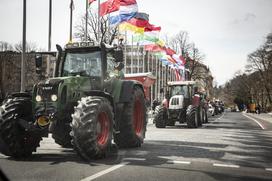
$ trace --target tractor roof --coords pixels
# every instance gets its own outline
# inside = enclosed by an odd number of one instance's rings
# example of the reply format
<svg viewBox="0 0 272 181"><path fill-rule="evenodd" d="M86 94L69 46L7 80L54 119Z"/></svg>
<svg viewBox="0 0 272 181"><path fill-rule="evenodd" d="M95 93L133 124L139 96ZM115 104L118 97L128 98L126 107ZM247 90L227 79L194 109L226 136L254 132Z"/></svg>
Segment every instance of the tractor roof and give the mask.
<svg viewBox="0 0 272 181"><path fill-rule="evenodd" d="M197 83L194 81L171 81L173 82L168 82L169 87L170 86L177 85L194 85Z"/></svg>
<svg viewBox="0 0 272 181"><path fill-rule="evenodd" d="M100 46L96 43L94 41L90 41L88 42L77 42L69 43L65 45L65 49L75 49L82 48L80 49L85 48L95 48L93 47L99 48Z"/></svg>

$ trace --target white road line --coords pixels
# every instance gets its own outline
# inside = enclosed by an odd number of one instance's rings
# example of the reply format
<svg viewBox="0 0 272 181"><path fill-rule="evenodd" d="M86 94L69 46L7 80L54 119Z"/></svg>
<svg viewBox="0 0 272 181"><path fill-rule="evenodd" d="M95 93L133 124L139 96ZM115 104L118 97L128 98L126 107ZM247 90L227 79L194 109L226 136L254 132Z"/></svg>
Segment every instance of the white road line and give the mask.
<svg viewBox="0 0 272 181"><path fill-rule="evenodd" d="M191 162L189 161L180 161L176 160L172 160L168 162L171 162L169 163L180 164L191 164Z"/></svg>
<svg viewBox="0 0 272 181"><path fill-rule="evenodd" d="M255 119L248 116L243 113L244 116L254 121L263 129L265 129L262 124Z"/></svg>
<svg viewBox="0 0 272 181"><path fill-rule="evenodd" d="M123 163L116 165L105 170L99 172L91 176L85 178L80 181L90 181L102 176L113 171L122 167L130 163L128 162L123 162Z"/></svg>
<svg viewBox="0 0 272 181"><path fill-rule="evenodd" d="M238 165L225 164L213 163L213 166L218 167L222 167L235 168L240 168L240 166Z"/></svg>
<svg viewBox="0 0 272 181"><path fill-rule="evenodd" d="M123 160L137 161L145 161L147 159L143 158L124 158Z"/></svg>
<svg viewBox="0 0 272 181"><path fill-rule="evenodd" d="M265 168L266 171L272 171L272 168Z"/></svg>

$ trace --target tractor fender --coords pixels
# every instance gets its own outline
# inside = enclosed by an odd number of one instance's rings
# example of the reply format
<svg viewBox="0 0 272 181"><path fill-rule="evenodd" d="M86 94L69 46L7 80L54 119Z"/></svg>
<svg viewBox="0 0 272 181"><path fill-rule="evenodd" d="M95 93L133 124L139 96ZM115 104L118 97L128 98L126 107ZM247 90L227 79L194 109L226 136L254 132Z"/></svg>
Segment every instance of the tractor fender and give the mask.
<svg viewBox="0 0 272 181"><path fill-rule="evenodd" d="M186 110L186 115L187 115L193 110L197 108L197 107L193 105L189 105Z"/></svg>
<svg viewBox="0 0 272 181"><path fill-rule="evenodd" d="M16 93L12 93L11 95L8 95L8 99L10 97L31 97L31 93L29 92L14 92Z"/></svg>
<svg viewBox="0 0 272 181"><path fill-rule="evenodd" d="M130 102L132 98L133 92L135 86L140 87L143 92L144 92L144 90L143 85L139 82L138 81L124 80L122 84L122 86L119 99L119 103L121 103Z"/></svg>

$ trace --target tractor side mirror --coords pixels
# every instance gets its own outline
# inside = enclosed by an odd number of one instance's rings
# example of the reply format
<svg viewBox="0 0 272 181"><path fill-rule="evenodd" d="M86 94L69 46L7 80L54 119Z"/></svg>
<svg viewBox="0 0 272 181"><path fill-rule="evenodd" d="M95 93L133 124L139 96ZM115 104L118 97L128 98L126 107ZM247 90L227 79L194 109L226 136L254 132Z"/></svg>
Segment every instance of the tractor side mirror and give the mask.
<svg viewBox="0 0 272 181"><path fill-rule="evenodd" d="M35 57L36 72L37 74L41 74L42 70L42 63L43 59L42 61L42 55L40 54L36 54Z"/></svg>
<svg viewBox="0 0 272 181"><path fill-rule="evenodd" d="M113 57L115 58L116 62L123 62L123 51L122 50L118 50L118 49L114 51Z"/></svg>

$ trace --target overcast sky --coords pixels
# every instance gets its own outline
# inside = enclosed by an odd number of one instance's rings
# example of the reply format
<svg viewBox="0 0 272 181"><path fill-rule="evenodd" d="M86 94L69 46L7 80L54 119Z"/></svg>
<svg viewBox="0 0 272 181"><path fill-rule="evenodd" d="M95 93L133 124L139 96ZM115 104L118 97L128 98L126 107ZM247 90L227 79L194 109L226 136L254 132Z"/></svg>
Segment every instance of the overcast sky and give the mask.
<svg viewBox="0 0 272 181"><path fill-rule="evenodd" d="M264 41L267 34L272 31L272 0L138 0L139 11L148 13L150 16L150 22L154 24L162 27L161 35L166 34L172 35L177 33L181 30L187 31L189 34L190 41L194 42L199 49L206 55L204 62L210 67L215 78L219 84L225 83L228 79L232 78L235 72L243 68L246 63L247 55L258 48ZM47 49L48 29L48 4L49 0L27 0L27 41L34 42L41 48ZM0 0L0 41L6 41L13 44L22 41L22 14L23 0ZM69 32L69 6L70 0L53 0L52 47L56 44L63 45L68 42ZM78 24L80 16L84 15L85 7L85 0L74 0L75 8L74 25Z"/></svg>

